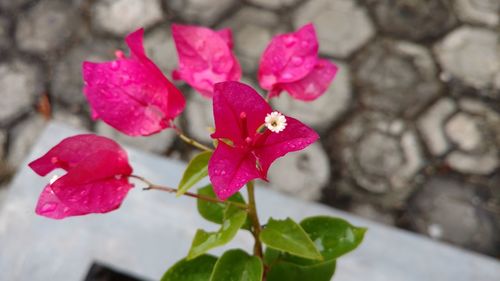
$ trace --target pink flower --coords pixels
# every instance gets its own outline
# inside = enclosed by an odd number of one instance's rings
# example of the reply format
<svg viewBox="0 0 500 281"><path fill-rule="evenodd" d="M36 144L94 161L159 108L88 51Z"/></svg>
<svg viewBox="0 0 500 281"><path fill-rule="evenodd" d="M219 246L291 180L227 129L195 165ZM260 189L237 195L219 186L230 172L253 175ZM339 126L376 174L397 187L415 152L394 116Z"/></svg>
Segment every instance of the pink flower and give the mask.
<svg viewBox="0 0 500 281"><path fill-rule="evenodd" d="M279 96L282 90L286 91L293 97L300 100L309 101L316 99L320 96L327 90L337 71L337 67L328 60L318 58L318 42L313 24L307 24L295 32L278 35L274 37L264 52L261 58L258 73L259 85L270 92L269 97Z"/></svg>
<svg viewBox="0 0 500 281"><path fill-rule="evenodd" d="M170 126L172 120L184 110L185 100L180 91L166 78L155 64L146 56L143 46L143 29L139 29L127 36L125 40L130 49L131 54L126 58L121 51L117 51L117 60L103 63L83 62L83 78L85 82L84 92L91 107L93 119L99 118L116 129L130 136L149 135L156 133Z"/></svg>
<svg viewBox="0 0 500 281"><path fill-rule="evenodd" d="M37 160L32 161L29 165L39 176L44 176L58 168L64 169L67 173L63 176L48 184L41 193L36 208L36 214L55 219L62 219L66 217L83 215L91 213L104 213L112 211L119 207L132 186L127 180L133 171L129 164L126 152L115 142L107 138L90 134L84 134L66 138Z"/></svg>
<svg viewBox="0 0 500 281"><path fill-rule="evenodd" d="M209 176L215 192L220 199L225 200L236 192L249 181L256 178L267 179L267 172L272 163L278 158L283 156L289 152L301 150L318 139L317 133L297 120L273 111L269 105L257 92L247 85L237 82L223 82L215 85L213 104L216 131L212 134L212 138L219 140L218 145L209 162Z"/></svg>
<svg viewBox="0 0 500 281"><path fill-rule="evenodd" d="M215 83L227 81L238 81L241 77L241 69L240 65L232 51L232 37L230 29L223 29L219 31L215 31L205 27L181 25L177 24L172 24L172 33L176 46L179 58L179 69L173 72L174 79L180 79L185 81L203 95L208 98L212 98Z"/></svg>

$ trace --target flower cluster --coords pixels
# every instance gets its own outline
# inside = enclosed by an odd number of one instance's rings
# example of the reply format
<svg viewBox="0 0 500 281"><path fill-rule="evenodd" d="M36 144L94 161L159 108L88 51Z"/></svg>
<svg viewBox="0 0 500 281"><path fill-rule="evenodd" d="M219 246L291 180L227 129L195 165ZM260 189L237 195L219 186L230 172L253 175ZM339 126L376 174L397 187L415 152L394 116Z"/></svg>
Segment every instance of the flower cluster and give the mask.
<svg viewBox="0 0 500 281"><path fill-rule="evenodd" d="M208 175L215 193L220 200L226 200L253 179L267 180L268 169L276 159L290 152L301 150L318 139L317 133L299 121L273 110L267 101L285 91L297 99L307 101L316 99L325 92L335 75L337 68L333 63L318 57L318 43L313 25L309 23L295 32L278 35L272 39L261 58L257 77L262 88L268 91L266 99L249 86L239 82L242 74L240 65L232 50L233 44L231 30L225 29L217 31L204 27L173 24L171 28L178 54L179 66L172 74L173 79L184 81L205 97L213 100L215 131L211 136L217 145L208 162ZM117 50L115 60L101 63L84 62L82 66L83 79L85 83L83 91L91 109L92 117L103 121L126 135L135 136L147 136L172 127L179 131L172 121L184 111L185 99L181 92L160 70L146 54L143 45L144 30L140 29L126 36L125 41L130 50L129 56ZM29 164L33 170L43 176L57 167L66 170L67 174L49 184L42 193L36 210L38 214L56 219L91 213L103 213L116 209L132 186L128 181L132 172L125 151L111 140L93 135L81 135L66 139L40 158Z"/></svg>
<svg viewBox="0 0 500 281"><path fill-rule="evenodd" d="M187 136L173 123L185 108L185 98L181 92L146 55L143 45L143 28L131 33L125 39L131 53L127 56L121 51L116 51L116 60L100 63L84 62L82 68L85 83L83 91L90 105L93 119L98 118L128 136L147 136L172 127L183 141L203 151L190 159L177 188L157 185L138 175L134 174L125 150L111 139L91 134L76 135L63 140L44 155L28 164L39 176L45 176L57 169L65 170L64 176L55 175L41 192L36 208L36 214L54 219L97 213L105 213L118 209L133 185L131 179L145 183L147 190L155 189L196 198L198 211L204 219L220 225L217 231L197 230L187 256L168 269L161 281L198 280L235 280L243 275L247 281L281 281L303 280L330 281L335 271L337 259L355 249L362 242L366 229L354 226L342 219L323 216L308 217L297 223L289 218L281 220L271 218L263 225L258 218L253 179L267 180L268 171L275 160L291 152L302 150L320 138L316 132L298 120L272 109L268 99L278 97L283 90L296 99L306 101L313 100L323 95L337 72L337 67L329 61L318 57L318 44L313 24L308 24L296 31L274 37L262 55L257 76L261 87L267 91L266 99L254 89L238 81L242 74L240 65L232 50L233 44L230 29L216 31L203 27L173 24L172 32L179 58L179 67L171 74L174 79L184 81L206 98L212 100L215 129L212 134L213 147L206 146ZM219 257L208 254L212 249L228 244L240 230L251 232L254 239L253 256L240 249L229 249ZM197 194L188 191L208 175L211 184L198 188ZM246 184L246 200L239 191Z"/></svg>

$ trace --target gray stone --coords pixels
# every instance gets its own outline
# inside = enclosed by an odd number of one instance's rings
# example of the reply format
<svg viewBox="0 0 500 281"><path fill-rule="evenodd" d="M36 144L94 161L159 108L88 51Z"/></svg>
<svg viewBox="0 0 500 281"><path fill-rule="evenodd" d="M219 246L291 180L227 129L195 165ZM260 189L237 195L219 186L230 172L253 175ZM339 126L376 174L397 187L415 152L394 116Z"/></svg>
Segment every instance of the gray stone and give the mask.
<svg viewBox="0 0 500 281"><path fill-rule="evenodd" d="M163 16L161 6L160 0L143 0L139 1L133 0L100 0L92 6L91 16L91 20L94 28L100 31L111 33L120 36L130 33L141 27L147 28L161 21Z"/></svg>
<svg viewBox="0 0 500 281"><path fill-rule="evenodd" d="M458 113L451 118L446 124L445 129L447 135L453 143L457 145L459 150L466 151L471 151L479 147L484 136L482 134L479 127L475 117L465 113Z"/></svg>
<svg viewBox="0 0 500 281"><path fill-rule="evenodd" d="M245 73L254 74L258 67L259 61L262 54L274 35L284 31L284 27L280 23L278 16L272 12L251 7L244 7L218 26L221 28L228 27L232 28L233 34L234 46L235 52L241 64L242 68Z"/></svg>
<svg viewBox="0 0 500 281"><path fill-rule="evenodd" d="M397 36L403 38L411 40L421 40L437 38L444 34L456 24L456 19L451 8L451 4L449 0L368 0L371 8L373 9L376 20L383 31Z"/></svg>
<svg viewBox="0 0 500 281"><path fill-rule="evenodd" d="M349 67L343 63L336 63L339 68L336 76L331 85L324 95L313 101L309 102L303 102L294 99L285 92L282 93L280 97L271 100L274 107L287 115L294 117L311 126L319 130L325 130L338 120L348 109L352 99L352 94Z"/></svg>
<svg viewBox="0 0 500 281"><path fill-rule="evenodd" d="M34 104L36 97L43 89L43 82L40 75L40 69L35 65L29 64L19 60L14 60L10 62L0 63L0 88L2 92L0 102L0 123L4 123L25 111Z"/></svg>
<svg viewBox="0 0 500 281"><path fill-rule="evenodd" d="M233 7L238 4L239 1L235 0L164 0L165 3L170 11L174 14L180 16L185 20L194 23L205 25L212 25L217 22L218 19Z"/></svg>
<svg viewBox="0 0 500 281"><path fill-rule="evenodd" d="M185 114L188 127L188 132L190 136L197 140L201 141L205 143L210 143L213 141L210 137L211 131L215 127L213 115L212 104L211 100L203 97L192 89L190 97L186 105Z"/></svg>
<svg viewBox="0 0 500 281"><path fill-rule="evenodd" d="M455 0L455 9L457 12L459 18L464 21L475 24L483 24L491 26L495 26L499 24L500 20L500 1L496 0Z"/></svg>
<svg viewBox="0 0 500 281"><path fill-rule="evenodd" d="M373 194L373 199L385 205L392 205L407 197L415 185L415 176L424 164L421 148L417 140L415 132L401 120L390 118L389 116L373 112L363 112L354 117L336 132L334 136L337 140L333 148L339 150L342 163L342 172L344 180L352 179L356 185ZM356 192L347 185L347 192Z"/></svg>
<svg viewBox="0 0 500 281"><path fill-rule="evenodd" d="M82 116L71 112L69 112L61 108L54 108L53 112L52 119L59 122L63 124L65 124L78 129L85 130L90 128L90 123L89 125L88 119L83 118Z"/></svg>
<svg viewBox="0 0 500 281"><path fill-rule="evenodd" d="M395 221L394 217L389 213L381 210L373 205L365 203L355 203L349 207L348 211L364 218L381 223L388 225L394 225Z"/></svg>
<svg viewBox="0 0 500 281"><path fill-rule="evenodd" d="M396 115L413 116L438 95L441 87L437 75L437 71L430 54L423 46L401 41L383 40L372 45L356 58L355 67L356 83L360 86L361 98L362 103L370 108L390 113Z"/></svg>
<svg viewBox="0 0 500 281"><path fill-rule="evenodd" d="M315 143L305 149L297 152L288 154L284 157L277 160L271 167L268 175L271 186L276 189L302 199L307 200L317 200L320 198L322 189L329 181L330 167L328 158L320 143Z"/></svg>
<svg viewBox="0 0 500 281"><path fill-rule="evenodd" d="M161 26L145 36L144 45L147 54L164 73L167 77L171 78L171 74L173 70L177 68L178 58L177 53L173 39L170 33L170 28L165 26Z"/></svg>
<svg viewBox="0 0 500 281"><path fill-rule="evenodd" d="M66 44L75 32L80 23L79 13L75 6L70 1L60 0L42 0L19 17L15 35L18 46L23 50L39 54L45 54L61 47Z"/></svg>
<svg viewBox="0 0 500 281"><path fill-rule="evenodd" d="M445 72L464 81L467 85L478 88L483 88L492 87L500 72L500 57L499 36L497 32L482 28L464 26L447 35L444 39L435 46L435 50L439 62Z"/></svg>
<svg viewBox="0 0 500 281"><path fill-rule="evenodd" d="M444 98L437 102L424 113L418 121L417 125L430 151L433 155L442 155L449 150L450 146L442 127L446 120L456 111L457 107L455 103L450 98Z"/></svg>
<svg viewBox="0 0 500 281"><path fill-rule="evenodd" d="M101 135L114 139L118 142L122 144L141 149L147 151L161 154L166 152L175 139L176 134L173 129L166 129L156 134L150 136L144 137L146 136L131 137L123 134L106 124L100 121L96 124L96 132Z"/></svg>
<svg viewBox="0 0 500 281"><path fill-rule="evenodd" d="M12 182L11 189L0 214L0 271L4 280L57 281L77 281L84 280L91 263L97 261L118 270L150 280L159 280L166 268L185 256L197 228L212 230L218 227L201 218L196 212L196 200L186 197L176 198L173 194L151 191L141 191L142 184L131 190L120 209L104 215L94 215L57 221L36 216L33 210L40 192L51 176L43 178L24 166ZM408 232L385 226L318 204L301 201L266 188L257 186L256 193L259 214L263 223L271 217L278 218L290 217L297 221L309 216L325 215L343 218L355 225L367 227L369 231L359 249L343 257L335 276L335 281L364 280L370 275L370 281L384 281L391 280L406 281L429 280L430 275L434 280L447 281L497 281L500 274L500 266L497 260L452 247ZM186 164L127 148L135 174L141 175L158 184L175 186L178 182ZM28 159L39 157L64 138L83 132L52 124L34 148ZM248 232L241 230L230 245L216 249L210 253L217 255L230 248L241 248L250 252L253 246L253 239Z"/></svg>
<svg viewBox="0 0 500 281"><path fill-rule="evenodd" d="M68 53L58 60L54 67L53 71L54 73L51 85L51 93L56 99L61 101L66 104L74 107L78 107L86 104L86 100L83 91L82 63L85 61L98 62L108 61L114 59L114 52L118 49L120 45L111 41L89 40L82 43L69 50Z"/></svg>
<svg viewBox="0 0 500 281"><path fill-rule="evenodd" d="M298 0L249 0L250 3L254 4L267 9L275 9L286 8L294 5L298 3L300 1Z"/></svg>
<svg viewBox="0 0 500 281"><path fill-rule="evenodd" d="M447 120L444 126L444 131L448 139L455 143L455 148L446 158L448 165L454 169L464 173L468 173L486 175L494 172L500 164L499 156L500 138L500 114L490 109L483 104L477 101L468 99L461 99L459 102L460 111Z"/></svg>
<svg viewBox="0 0 500 281"><path fill-rule="evenodd" d="M375 29L365 9L354 2L356 1L346 0L316 0L309 1L298 9L294 16L294 24L296 28L310 22L315 23L320 45L320 52L327 55L346 58L363 45L375 34Z"/></svg>
<svg viewBox="0 0 500 281"><path fill-rule="evenodd" d="M10 28L10 21L5 17L0 15L0 51L7 49L11 44L11 40L9 36Z"/></svg>
<svg viewBox="0 0 500 281"><path fill-rule="evenodd" d="M10 145L8 151L7 159L7 163L12 167L17 168L23 161L30 151L32 146L37 140L45 128L47 121L39 115L32 115L27 119L15 126L11 133Z"/></svg>
<svg viewBox="0 0 500 281"><path fill-rule="evenodd" d="M32 2L32 0L0 0L0 8L9 11L13 11L17 10L21 8L30 2Z"/></svg>
<svg viewBox="0 0 500 281"><path fill-rule="evenodd" d="M484 202L475 191L476 187L466 183L449 178L437 177L433 177L426 182L422 188L412 199L410 217L414 227L419 232L428 235L433 238L446 241L488 254L494 254L498 240L498 236L492 219L483 208Z"/></svg>
<svg viewBox="0 0 500 281"><path fill-rule="evenodd" d="M3 159L5 154L5 147L7 139L7 133L5 131L1 130L0 131L0 162L2 161L1 159ZM0 168L1 170L1 166Z"/></svg>

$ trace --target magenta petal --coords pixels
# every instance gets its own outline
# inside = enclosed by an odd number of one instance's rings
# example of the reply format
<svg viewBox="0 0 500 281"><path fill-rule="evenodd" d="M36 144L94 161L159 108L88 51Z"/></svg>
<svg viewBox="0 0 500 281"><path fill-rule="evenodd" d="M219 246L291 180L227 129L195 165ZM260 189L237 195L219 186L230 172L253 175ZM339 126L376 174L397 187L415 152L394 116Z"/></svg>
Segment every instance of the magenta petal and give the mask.
<svg viewBox="0 0 500 281"><path fill-rule="evenodd" d="M319 59L315 67L307 76L300 80L295 82L281 84L280 86L292 96L296 99L307 101L312 101L324 94L327 89L334 78L338 70L337 66L331 62L325 59Z"/></svg>
<svg viewBox="0 0 500 281"><path fill-rule="evenodd" d="M253 89L249 86L239 82L229 81L216 84L215 87L213 102L213 108L216 131L212 134L212 138L226 138L231 140L236 143L243 143L246 136L254 136L258 128L264 123L265 116L272 111L268 103Z"/></svg>
<svg viewBox="0 0 500 281"><path fill-rule="evenodd" d="M299 80L305 77L314 67L317 61L318 49L318 42L313 24L307 24L295 32L283 34L274 37L264 52L260 60L258 75L258 79L261 87L267 90L271 90L275 84L282 83L287 83Z"/></svg>
<svg viewBox="0 0 500 281"><path fill-rule="evenodd" d="M319 137L317 133L313 130L296 119L286 116L287 124L285 130L279 133L270 133L263 144L261 144L254 148L254 152L259 162L262 169L262 173L266 176L268 170L271 165L277 158L281 157L290 152L302 150L316 141Z"/></svg>
<svg viewBox="0 0 500 281"><path fill-rule="evenodd" d="M60 219L70 216L82 215L92 213L103 213L111 211L119 207L132 185L127 181L132 172L126 152L114 141L103 137L88 134L75 136L65 139L40 158L30 163L30 167L40 175L44 175L56 168L64 168L67 173L44 189L40 196L36 210L37 214L51 218Z"/></svg>
<svg viewBox="0 0 500 281"><path fill-rule="evenodd" d="M127 161L114 151L107 150L102 150L87 157L66 174L50 185L53 192L62 203L72 209L85 213L102 213L111 211L119 207L132 185L128 183L128 176L131 174L132 170Z"/></svg>
<svg viewBox="0 0 500 281"><path fill-rule="evenodd" d="M104 122L126 134L133 136L154 134L170 126L170 122L183 111L185 104L184 98L179 90L167 79L153 62L146 57L143 46L143 28L127 36L126 41L131 51L130 58L123 57L111 62L101 63L83 62L83 75L85 82L84 93L92 108L93 117L101 118Z"/></svg>
<svg viewBox="0 0 500 281"><path fill-rule="evenodd" d="M127 157L125 151L113 140L103 137L91 134L83 134L66 138L41 157L28 164L39 175L44 176L56 168L61 168L67 170L74 168L78 163L90 155L106 150L116 151L120 158L126 161Z"/></svg>
<svg viewBox="0 0 500 281"><path fill-rule="evenodd" d="M213 87L215 83L231 80L239 80L241 77L241 69L237 60L231 50L232 41L229 30L222 30L217 32L205 27L181 25L177 24L172 24L172 35L174 39L179 58L179 68L177 71L178 76L206 97L212 97L213 93Z"/></svg>
<svg viewBox="0 0 500 281"><path fill-rule="evenodd" d="M246 149L231 147L222 142L217 147L210 160L208 168L209 177L214 189L215 193L220 200L225 200L237 192L250 180L261 177L261 173L257 170L255 157Z"/></svg>
<svg viewBox="0 0 500 281"><path fill-rule="evenodd" d="M40 195L35 211L38 215L43 216L54 219L62 219L66 217L84 215L85 213L80 211L76 209L72 209L59 200L59 199L52 190L50 185L47 185L44 189Z"/></svg>
<svg viewBox="0 0 500 281"><path fill-rule="evenodd" d="M232 32L230 28L225 28L215 32L226 42L226 43L231 50L233 47L233 41Z"/></svg>

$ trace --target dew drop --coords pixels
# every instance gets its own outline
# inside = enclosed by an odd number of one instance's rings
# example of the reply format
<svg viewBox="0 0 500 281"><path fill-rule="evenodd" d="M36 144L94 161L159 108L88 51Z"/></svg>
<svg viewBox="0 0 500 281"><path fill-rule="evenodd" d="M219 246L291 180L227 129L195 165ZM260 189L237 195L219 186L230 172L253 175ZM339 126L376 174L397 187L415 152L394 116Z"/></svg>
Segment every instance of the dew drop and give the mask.
<svg viewBox="0 0 500 281"><path fill-rule="evenodd" d="M282 78L285 79L289 79L293 78L293 75L290 73L286 72L282 74Z"/></svg>
<svg viewBox="0 0 500 281"><path fill-rule="evenodd" d="M58 204L54 203L50 202L52 203L46 203L41 207L40 212L45 213L53 211L56 209L57 205Z"/></svg>
<svg viewBox="0 0 500 281"><path fill-rule="evenodd" d="M302 48L305 48L309 46L309 42L305 41L301 41L300 45L301 45Z"/></svg>
<svg viewBox="0 0 500 281"><path fill-rule="evenodd" d="M287 47L291 47L293 45L297 42L297 39L293 36L288 36L284 38L284 42Z"/></svg>
<svg viewBox="0 0 500 281"><path fill-rule="evenodd" d="M303 63L303 59L301 57L295 56L291 58L291 60L292 64L296 65L296 66L301 64Z"/></svg>
<svg viewBox="0 0 500 281"><path fill-rule="evenodd" d="M114 70L118 70L119 66L119 62L118 61L115 61L111 62L111 69Z"/></svg>
<svg viewBox="0 0 500 281"><path fill-rule="evenodd" d="M52 157L51 159L51 163L54 164L56 164L58 162L58 158L56 157Z"/></svg>
<svg viewBox="0 0 500 281"><path fill-rule="evenodd" d="M122 179L122 175L118 174L119 175L115 175L114 177L117 181L118 180Z"/></svg>

